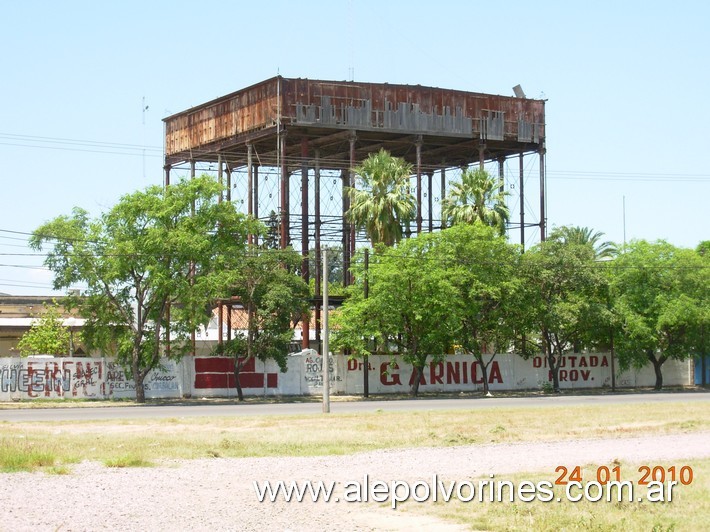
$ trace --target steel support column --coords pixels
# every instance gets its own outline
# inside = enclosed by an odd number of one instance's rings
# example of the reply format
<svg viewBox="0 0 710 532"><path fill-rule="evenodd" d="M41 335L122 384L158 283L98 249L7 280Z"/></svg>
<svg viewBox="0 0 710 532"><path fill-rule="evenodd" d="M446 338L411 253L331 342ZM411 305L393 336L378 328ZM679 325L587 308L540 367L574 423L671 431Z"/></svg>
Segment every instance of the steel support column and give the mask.
<svg viewBox="0 0 710 532"><path fill-rule="evenodd" d="M342 240L343 250L343 282L344 286L348 286L351 282L350 266L352 253L354 246L354 235L355 229L354 224L349 223L347 219L346 214L350 208L350 197L348 189L354 187L355 173L355 145L357 137L353 131L349 137L349 167L347 172L343 171L341 175L343 188L342 195L343 227L343 236Z"/></svg>
<svg viewBox="0 0 710 532"><path fill-rule="evenodd" d="M301 169L301 241L302 263L302 278L307 284L309 280L309 266L308 261L309 247L308 222L309 212L308 208L309 200L309 182L308 175L309 171L308 156L308 139L304 137L301 141L301 156L302 160Z"/></svg>
<svg viewBox="0 0 710 532"><path fill-rule="evenodd" d="M225 161L226 179L226 201L231 202L232 178L232 169L227 161Z"/></svg>
<svg viewBox="0 0 710 532"><path fill-rule="evenodd" d="M499 193L502 195L505 191L505 172L504 168L505 162L505 157L498 157L498 166L499 188Z"/></svg>
<svg viewBox="0 0 710 532"><path fill-rule="evenodd" d="M247 143L247 214L253 217L253 178L252 157L253 147L251 143ZM253 245L253 236L251 232L249 232L247 239L249 245Z"/></svg>
<svg viewBox="0 0 710 532"><path fill-rule="evenodd" d="M221 188L223 185L223 172L222 157L220 153L218 156L218 167L217 171L218 175L218 182ZM218 200L219 203L221 203L223 199L224 191L220 189Z"/></svg>
<svg viewBox="0 0 710 532"><path fill-rule="evenodd" d="M315 248L315 303L315 329L316 341L320 343L321 319L321 304L319 300L321 293L321 285L323 277L322 273L321 252L321 211L320 204L321 200L320 181L320 155L319 150L315 150L314 179L314 186L315 190L314 205L315 224L314 228Z"/></svg>
<svg viewBox="0 0 710 532"><path fill-rule="evenodd" d="M349 195L347 191L348 183L348 177L349 173L344 170L341 170L342 194L342 233L341 240L343 259L343 286L348 286L348 273L350 265L349 226L347 221L346 214L349 209Z"/></svg>
<svg viewBox="0 0 710 532"><path fill-rule="evenodd" d="M422 230L422 223L423 219L422 214L422 190L421 167L421 159L422 137L419 135L415 144L416 148L416 199L417 205L416 224L416 228L418 235Z"/></svg>
<svg viewBox="0 0 710 532"><path fill-rule="evenodd" d="M429 232L433 232L433 171L430 170L427 174L428 178L428 208L429 216L428 218L429 224L428 228Z"/></svg>
<svg viewBox="0 0 710 532"><path fill-rule="evenodd" d="M193 357L196 356L196 333L194 329L191 332L191 353ZM191 260L189 272L190 280L191 285L194 284L195 270L195 264ZM194 159L190 161L190 178L194 180L196 173L196 164ZM194 217L195 211L195 203L193 200L191 207L191 213Z"/></svg>
<svg viewBox="0 0 710 532"><path fill-rule="evenodd" d="M446 170L445 161L442 161L441 173L440 177L441 181L440 206L441 218L440 226L443 230L446 226L446 220L443 212L443 208L444 202L446 195Z"/></svg>
<svg viewBox="0 0 710 532"><path fill-rule="evenodd" d="M166 307L165 318L166 325L165 328L165 352L166 356L170 356L170 304L168 303ZM166 164L164 168L165 174L165 187L170 186L170 174L171 166ZM159 335L157 340L159 341Z"/></svg>
<svg viewBox="0 0 710 532"><path fill-rule="evenodd" d="M250 168L252 169L253 181L253 215L255 219L259 219L259 165L252 165ZM255 246L259 244L259 235L254 235L253 241Z"/></svg>
<svg viewBox="0 0 710 532"><path fill-rule="evenodd" d="M356 159L355 146L357 138L355 133L353 132L350 138L350 156L349 183L349 187L355 188L355 173ZM350 263L352 263L352 259L355 255L356 243L356 229L355 224L351 223L349 225L349 238L350 252L349 250ZM352 284L353 280L353 276L352 273L348 271L347 275L348 279L348 284ZM350 206L350 201L348 201L348 209Z"/></svg>
<svg viewBox="0 0 710 532"><path fill-rule="evenodd" d="M546 151L544 141L542 141L539 151L539 163L540 185L540 240L541 242L546 240L546 219L545 196L546 183L545 176L545 155Z"/></svg>
<svg viewBox="0 0 710 532"><path fill-rule="evenodd" d="M231 301L226 305L227 307L227 340L228 342L232 340L232 312L233 306Z"/></svg>
<svg viewBox="0 0 710 532"><path fill-rule="evenodd" d="M281 176L280 189L281 214L280 243L280 248L284 249L288 246L289 234L289 213L290 209L289 200L289 181L288 168L286 162L286 130L281 133L279 150L280 154L280 172Z"/></svg>
<svg viewBox="0 0 710 532"><path fill-rule="evenodd" d="M218 336L218 345L222 345L223 341L222 330L223 332L223 312L224 306L222 300L219 300L218 305L218 310L219 316L218 325L219 329ZM218 178L218 182L220 186L223 186L223 174L222 155L218 153L218 166L217 170ZM221 203L223 200L224 191L220 189L218 199L218 203Z"/></svg>
<svg viewBox="0 0 710 532"><path fill-rule="evenodd" d="M498 167L499 189L499 193L505 204L503 195L505 192L505 168L504 170L505 162L505 157L498 157ZM507 225L508 227L509 219L505 224L505 234L507 235L508 230Z"/></svg>
<svg viewBox="0 0 710 532"><path fill-rule="evenodd" d="M301 167L301 241L302 263L301 271L302 277L307 286L309 283L309 262L308 258L309 252L308 218L309 214L308 207L308 196L309 185L308 174L309 170L308 159L308 139L304 136L301 141L301 156L302 160ZM309 349L309 326L308 313L305 313L302 318L302 349Z"/></svg>
<svg viewBox="0 0 710 532"><path fill-rule="evenodd" d="M485 154L486 144L484 141L480 141L479 144L479 167L482 171L483 170L485 166Z"/></svg>
<svg viewBox="0 0 710 532"><path fill-rule="evenodd" d="M223 318L223 301L220 299L218 302L218 345L222 346L223 342L223 329L224 323Z"/></svg>
<svg viewBox="0 0 710 532"><path fill-rule="evenodd" d="M524 251L525 245L525 216L524 193L524 155L521 150L519 157L519 191L520 213L520 243Z"/></svg>

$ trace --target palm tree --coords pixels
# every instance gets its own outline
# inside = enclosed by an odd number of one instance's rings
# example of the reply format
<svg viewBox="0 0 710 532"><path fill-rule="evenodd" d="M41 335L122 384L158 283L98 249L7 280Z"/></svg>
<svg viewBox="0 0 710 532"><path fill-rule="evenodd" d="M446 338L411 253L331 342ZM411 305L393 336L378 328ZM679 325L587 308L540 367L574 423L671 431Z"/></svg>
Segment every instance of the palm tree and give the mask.
<svg viewBox="0 0 710 532"><path fill-rule="evenodd" d="M565 244L571 244L591 246L594 251L595 259L603 259L612 258L619 254L617 245L610 241L599 242L605 233L585 227L573 226L561 226L553 229L549 236L548 240L557 240Z"/></svg>
<svg viewBox="0 0 710 532"><path fill-rule="evenodd" d="M510 216L509 210L505 203L505 198L509 193L500 190L500 182L481 168L472 169L468 168L463 171L460 183L454 183L448 196L442 201L442 215L449 225L465 223L470 224L478 220L484 224L496 228L501 236L505 234L506 224Z"/></svg>
<svg viewBox="0 0 710 532"><path fill-rule="evenodd" d="M409 190L409 179L412 173L412 165L400 158L394 157L382 148L379 152L369 155L362 164L354 169L356 176L356 187L346 189L352 203L345 217L359 230L364 229L372 244L383 243L390 246L402 239L403 231L402 227L414 219L416 212L416 202Z"/></svg>

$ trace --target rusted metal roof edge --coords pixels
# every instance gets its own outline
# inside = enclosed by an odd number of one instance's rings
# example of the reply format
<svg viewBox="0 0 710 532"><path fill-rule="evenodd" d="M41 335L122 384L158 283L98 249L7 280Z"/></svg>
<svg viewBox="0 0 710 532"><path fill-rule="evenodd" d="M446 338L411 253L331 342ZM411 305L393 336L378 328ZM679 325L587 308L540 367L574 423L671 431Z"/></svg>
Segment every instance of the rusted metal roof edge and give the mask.
<svg viewBox="0 0 710 532"><path fill-rule="evenodd" d="M525 98L473 91L469 91L424 85L418 84L414 85L408 84L395 84L384 82L367 82L327 80L306 78L286 78L279 75L267 79L216 98L163 118L163 122L167 122L177 117L197 111L211 106L221 102L230 100L240 94L253 89L257 87L270 84L276 81L281 80L287 83L301 81L305 81L319 84L342 85L355 87L359 85L366 86L385 86L395 88L424 90L445 91L482 97L488 97L493 96L518 101L527 101L542 102L544 107L545 99Z"/></svg>

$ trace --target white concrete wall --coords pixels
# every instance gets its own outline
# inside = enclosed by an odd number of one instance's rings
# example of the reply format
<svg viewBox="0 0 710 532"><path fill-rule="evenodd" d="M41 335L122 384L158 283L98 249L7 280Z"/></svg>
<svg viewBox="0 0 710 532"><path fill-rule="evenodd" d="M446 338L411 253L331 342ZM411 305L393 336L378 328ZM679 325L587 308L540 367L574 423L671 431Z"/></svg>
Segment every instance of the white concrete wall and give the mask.
<svg viewBox="0 0 710 532"><path fill-rule="evenodd" d="M135 386L132 379L128 379L122 368L110 359L104 358L62 357L29 357L27 358L0 358L0 400L5 401L33 399L94 398L98 399L135 397ZM185 391L184 384L186 382L182 375L182 362L163 360L160 368L150 372L144 381L147 397L181 397Z"/></svg>
<svg viewBox="0 0 710 532"><path fill-rule="evenodd" d="M106 358L0 358L0 402L43 398L52 399L75 398L131 398L135 396L135 386L119 365ZM145 381L147 398L212 397L235 397L233 360L222 357L185 357L180 361L162 360L162 367L149 373ZM281 373L274 362L254 361L240 374L244 395L257 396L322 394L321 355L309 349L301 354L289 356L287 372ZM525 360L518 355L496 355L490 365L488 379L491 390L521 390L542 388L550 376L544 357L538 356ZM482 371L469 355L450 355L442 362L428 364L420 388L421 392L476 391L482 389ZM605 353L566 356L560 370L560 385L562 389L611 387L611 356ZM408 391L413 369L406 363L393 364L389 356L371 356L369 360L368 382L370 393L400 393ZM331 394L363 394L363 362L338 355L330 357L330 380ZM693 385L693 360L681 362L670 360L663 365L664 386ZM653 368L649 365L639 370L631 370L617 374L616 383L619 388L654 386L655 378Z"/></svg>
<svg viewBox="0 0 710 532"><path fill-rule="evenodd" d="M502 354L494 357L488 368L488 381L490 390L516 390L539 389L552 379L544 357L536 356L526 360L516 355ZM420 386L420 391L474 391L483 389L483 379L480 365L470 356L453 355L438 363L429 363ZM559 375L561 389L601 388L611 386L611 356L607 353L579 355L564 356ZM390 366L390 356L371 356L369 360L368 384L371 393L404 392L408 390L412 377L412 368L407 364L399 363L397 368ZM692 385L692 361L679 362L671 360L663 365L664 386ZM350 393L361 394L364 388L362 367L363 361L339 360L340 374L344 376L343 389ZM616 383L618 387L645 387L655 385L655 375L652 366L648 365L641 369L617 373ZM492 359L490 355L485 357L486 362Z"/></svg>

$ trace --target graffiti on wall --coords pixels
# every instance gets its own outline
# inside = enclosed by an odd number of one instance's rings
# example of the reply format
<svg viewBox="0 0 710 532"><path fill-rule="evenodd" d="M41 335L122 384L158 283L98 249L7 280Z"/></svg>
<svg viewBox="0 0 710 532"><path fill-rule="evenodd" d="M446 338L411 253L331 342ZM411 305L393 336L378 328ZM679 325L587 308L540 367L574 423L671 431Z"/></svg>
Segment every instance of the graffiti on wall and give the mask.
<svg viewBox="0 0 710 532"><path fill-rule="evenodd" d="M0 396L16 394L29 398L93 398L130 397L135 395L135 382L127 376L121 366L112 361L103 359L77 358L31 359L0 359ZM164 391L179 392L179 385L175 362L166 360L160 368L149 373L144 381L146 393L153 391Z"/></svg>
<svg viewBox="0 0 710 532"><path fill-rule="evenodd" d="M514 354L498 354L491 360L492 355L485 355L485 360L489 362L487 380L491 390L515 390L540 389L552 380L552 374L545 356L537 355L526 359ZM420 378L420 391L449 391L480 390L483 386L483 374L481 364L469 355L448 355L439 361L428 361ZM569 353L562 356L558 375L561 386L568 389L602 387L610 386L612 382L612 359L609 353L589 353L579 354ZM406 392L413 383L414 373L411 365L386 355L370 355L368 365L369 372L368 379L369 390L374 393ZM653 386L655 379L652 366L648 365L643 368L634 368L624 371L616 370L616 385L620 387L639 386ZM668 361L664 366L664 381L670 385L690 385L689 361ZM362 388L363 361L346 360L343 364L345 383L342 391L349 393Z"/></svg>
<svg viewBox="0 0 710 532"><path fill-rule="evenodd" d="M431 362L420 375L420 385L442 385L483 384L483 373L479 362L465 360L463 361ZM394 362L382 362L380 366L379 379L382 386L394 386L403 384L401 371L399 365ZM503 379L498 361L493 360L488 368L488 384L498 383L503 384ZM414 372L409 370L407 385L411 386L414 381ZM356 369L353 361L348 361L348 370L352 371Z"/></svg>
<svg viewBox="0 0 710 532"><path fill-rule="evenodd" d="M566 355L562 356L558 375L560 383L567 382L580 382L593 384L598 375L597 368L609 368L609 359L607 355L584 355ZM548 369L548 359L543 356L536 356L532 358L532 364L533 368L537 369L541 368ZM547 375L548 382L553 380L552 372L549 369Z"/></svg>
<svg viewBox="0 0 710 532"><path fill-rule="evenodd" d="M47 398L51 399L74 398L101 399L135 397L135 384L119 365L109 358L0 358L0 401ZM163 360L160 368L149 373L145 380L146 396L154 398L180 397L184 394L198 396L222 396L234 392L234 359L227 357L188 357L179 361ZM243 368L238 378L245 394L322 394L322 357L315 351L309 350L289 357L287 372L281 373L275 364L266 366L251 359ZM487 378L491 390L515 390L540 389L551 377L546 358L538 355L525 360L517 355L500 354L488 365ZM468 355L447 355L443 360L429 363L420 378L421 391L448 391L481 390L483 383L483 372L480 364ZM601 354L568 354L563 357L559 373L561 386L570 389L610 386L612 355ZM412 366L389 356L371 355L368 360L368 388L371 393L399 393L408 391L413 381ZM362 392L365 363L342 356L330 356L329 373L332 393L352 394ZM670 361L664 364L664 382L669 385L688 385L693 383L692 361ZM616 373L616 386L652 386L656 380L653 368L649 366Z"/></svg>
<svg viewBox="0 0 710 532"><path fill-rule="evenodd" d="M313 350L312 353L302 357L303 361L303 378L307 387L316 387L318 388L323 386L323 357ZM334 359L331 354L328 358L328 368L329 382L332 384L343 380L337 373Z"/></svg>

